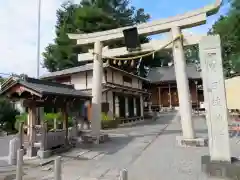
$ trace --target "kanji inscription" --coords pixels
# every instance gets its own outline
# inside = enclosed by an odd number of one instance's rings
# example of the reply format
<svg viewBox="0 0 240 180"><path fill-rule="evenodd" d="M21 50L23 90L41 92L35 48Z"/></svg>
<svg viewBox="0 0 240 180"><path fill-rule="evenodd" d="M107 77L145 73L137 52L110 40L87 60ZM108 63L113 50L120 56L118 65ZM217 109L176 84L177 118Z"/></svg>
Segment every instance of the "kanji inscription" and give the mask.
<svg viewBox="0 0 240 180"><path fill-rule="evenodd" d="M202 71L204 90L204 98L206 102L207 106L206 107L208 127L209 137L209 145L211 160L218 161L230 161L231 159L229 145L228 120L228 116L227 111L225 90L223 73L221 51L221 45L219 36L208 36L204 37L200 43L200 57L201 61Z"/></svg>
<svg viewBox="0 0 240 180"><path fill-rule="evenodd" d="M221 101L220 97L216 96L215 98L213 95L212 100L212 105L215 106L220 106L221 105Z"/></svg>
<svg viewBox="0 0 240 180"><path fill-rule="evenodd" d="M216 71L217 66L217 62L215 58L216 57L216 53L208 53L207 56L208 56L207 61L208 68L212 71Z"/></svg>

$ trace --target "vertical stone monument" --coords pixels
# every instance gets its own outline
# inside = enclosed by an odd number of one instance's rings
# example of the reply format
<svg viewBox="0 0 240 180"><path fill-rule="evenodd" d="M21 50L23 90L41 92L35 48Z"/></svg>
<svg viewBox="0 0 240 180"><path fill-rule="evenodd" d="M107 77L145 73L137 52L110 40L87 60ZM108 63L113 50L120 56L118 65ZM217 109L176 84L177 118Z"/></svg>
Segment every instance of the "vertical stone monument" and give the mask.
<svg viewBox="0 0 240 180"><path fill-rule="evenodd" d="M210 156L202 156L202 167L204 171L213 176L218 176L232 178L236 177L240 178L240 166L239 161L231 157L230 150L229 140L228 123L228 115L226 103L225 87L224 80L222 63L220 38L217 34L216 36L207 36L202 39L200 43L200 58L202 70L203 79L204 93L206 108L206 114L208 130L209 142L209 148Z"/></svg>

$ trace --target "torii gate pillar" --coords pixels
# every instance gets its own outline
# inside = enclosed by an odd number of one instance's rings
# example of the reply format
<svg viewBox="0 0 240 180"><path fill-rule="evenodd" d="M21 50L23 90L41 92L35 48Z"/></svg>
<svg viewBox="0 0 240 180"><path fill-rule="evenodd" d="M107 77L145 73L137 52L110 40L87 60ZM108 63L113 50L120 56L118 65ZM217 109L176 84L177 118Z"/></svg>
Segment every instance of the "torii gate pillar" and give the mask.
<svg viewBox="0 0 240 180"><path fill-rule="evenodd" d="M177 136L177 141L180 146L205 146L205 140L201 138L197 138L195 137L193 124L192 117L192 113L191 100L190 95L188 78L186 72L186 61L184 53L182 39L180 38L174 42L173 43L173 54L174 62L177 87L179 99L180 112L182 129L182 136L178 137ZM178 27L174 27L171 29L172 33L173 39L175 39L180 36L181 36L181 29Z"/></svg>
<svg viewBox="0 0 240 180"><path fill-rule="evenodd" d="M99 143L100 134L101 126L101 112L102 92L102 84L103 70L102 51L102 44L100 41L96 41L94 45L94 51L93 70L92 89L92 112L91 123L92 135L97 138L97 143Z"/></svg>
<svg viewBox="0 0 240 180"><path fill-rule="evenodd" d="M188 139L194 139L195 137L193 128L192 115L192 110L191 106L190 95L188 79L186 72L186 60L184 54L182 42L181 38L180 38L174 42L173 43L173 53L175 72L177 85L179 100L180 111L181 119L182 130L183 138ZM175 27L173 28L172 29L172 33L173 39L177 38L177 37L181 36L181 31L179 27Z"/></svg>

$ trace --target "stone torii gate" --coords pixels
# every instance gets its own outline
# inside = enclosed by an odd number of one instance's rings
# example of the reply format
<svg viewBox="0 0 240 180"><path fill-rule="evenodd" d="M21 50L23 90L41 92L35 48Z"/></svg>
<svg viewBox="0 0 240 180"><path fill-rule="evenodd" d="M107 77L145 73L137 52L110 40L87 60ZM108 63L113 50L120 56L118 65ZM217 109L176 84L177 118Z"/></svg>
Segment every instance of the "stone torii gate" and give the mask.
<svg viewBox="0 0 240 180"><path fill-rule="evenodd" d="M181 35L181 30L184 29L194 27L205 23L208 16L217 13L222 1L218 0L215 3L194 11L188 12L184 14L169 18L154 21L147 23L140 24L136 26L139 35L152 35L167 32L172 32L172 38L170 41L175 40L172 44L165 47L166 48L172 48L173 52L174 60L180 105L181 124L182 124L183 139L197 141L193 130L191 103L189 92L189 87L186 72L186 66L183 48L183 45L187 45L198 44L202 38L198 36L193 36L185 37L182 43ZM103 43L124 38L123 31L132 27L121 28L100 32L85 34L68 34L69 38L77 40L78 45L94 44L94 54L90 49L88 53L78 54L79 61L86 61L94 59L93 67L94 71L93 70L92 107L92 133L98 137L100 133L101 105L101 93L102 85L101 87L102 69L102 57L116 57L136 54L140 52L151 52L166 44L169 40L161 41L157 40L141 45L141 51L128 52L125 48L119 48L113 49L103 48Z"/></svg>
<svg viewBox="0 0 240 180"><path fill-rule="evenodd" d="M207 120L209 140L210 157L206 156L202 157L203 170L212 175L216 175L220 170L223 176L228 176L238 172L240 166L233 163L230 152L228 130L227 111L222 64L220 40L220 36L187 36L182 38L181 30L188 28L195 27L206 23L207 17L217 13L222 3L222 0L218 0L213 4L209 5L197 10L173 17L154 21L147 23L140 24L136 26L139 35L152 35L167 32L172 33L172 38L168 40L154 40L148 43L141 45L141 50L129 52L126 48L117 48L113 49L103 48L103 44L112 41L124 38L123 30L134 28L132 26L105 31L87 34L68 34L69 38L76 40L78 45L94 44L94 50L89 50L89 52L78 55L79 61L88 61L93 59L93 73L92 104L92 135L100 137L101 119L102 73L102 58L115 59L111 57L130 56L136 54L154 52L162 48L172 48L180 106L180 110L182 130L182 137L177 137L178 142L182 145L195 145L193 146L205 145L205 140L200 138L196 138L194 131L192 119L192 113L190 97L188 80L186 72L186 61L184 55L183 46L196 44L200 44L200 55L203 78L204 92L207 114ZM230 170L234 167L234 171Z"/></svg>

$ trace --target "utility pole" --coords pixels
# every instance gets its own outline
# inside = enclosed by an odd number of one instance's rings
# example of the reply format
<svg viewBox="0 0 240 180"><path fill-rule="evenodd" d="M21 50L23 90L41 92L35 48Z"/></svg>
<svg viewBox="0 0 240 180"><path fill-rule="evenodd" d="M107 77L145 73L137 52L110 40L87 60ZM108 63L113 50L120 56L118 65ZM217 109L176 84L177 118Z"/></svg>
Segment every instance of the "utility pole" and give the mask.
<svg viewBox="0 0 240 180"><path fill-rule="evenodd" d="M41 34L41 6L42 0L38 0L38 7L37 22L37 79L39 79L40 75L40 42L41 38L40 40ZM42 107L37 109L37 121L39 125L41 122L42 111L44 111L44 107L43 109Z"/></svg>
<svg viewBox="0 0 240 180"><path fill-rule="evenodd" d="M41 25L41 0L38 0L38 15L37 19L38 17L37 24L37 78L39 78L40 74L40 41Z"/></svg>

